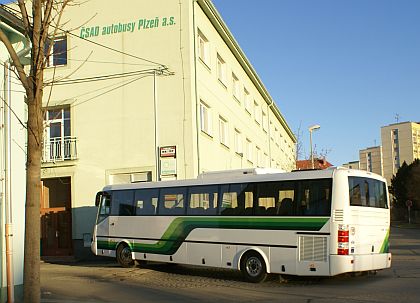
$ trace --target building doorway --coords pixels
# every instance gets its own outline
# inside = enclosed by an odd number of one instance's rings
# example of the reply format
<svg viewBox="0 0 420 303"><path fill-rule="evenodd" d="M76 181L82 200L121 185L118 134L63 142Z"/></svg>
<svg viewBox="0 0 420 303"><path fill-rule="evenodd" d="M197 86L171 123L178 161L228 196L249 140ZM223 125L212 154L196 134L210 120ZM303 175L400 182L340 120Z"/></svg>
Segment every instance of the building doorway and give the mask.
<svg viewBox="0 0 420 303"><path fill-rule="evenodd" d="M62 177L60 178L43 179L41 182L41 204L40 208L41 222L41 256L67 256L72 255L72 226L71 193L71 177Z"/></svg>

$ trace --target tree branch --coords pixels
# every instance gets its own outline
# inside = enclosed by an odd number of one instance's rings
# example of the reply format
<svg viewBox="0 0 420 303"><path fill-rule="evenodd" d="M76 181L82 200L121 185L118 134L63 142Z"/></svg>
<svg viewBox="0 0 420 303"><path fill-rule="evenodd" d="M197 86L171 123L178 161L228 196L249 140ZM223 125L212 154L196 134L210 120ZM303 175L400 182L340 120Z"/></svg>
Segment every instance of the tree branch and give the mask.
<svg viewBox="0 0 420 303"><path fill-rule="evenodd" d="M22 16L22 20L26 31L28 36L30 36L31 31L31 27L30 23L29 18L25 4L25 1L23 0L18 0L18 5L20 9Z"/></svg>

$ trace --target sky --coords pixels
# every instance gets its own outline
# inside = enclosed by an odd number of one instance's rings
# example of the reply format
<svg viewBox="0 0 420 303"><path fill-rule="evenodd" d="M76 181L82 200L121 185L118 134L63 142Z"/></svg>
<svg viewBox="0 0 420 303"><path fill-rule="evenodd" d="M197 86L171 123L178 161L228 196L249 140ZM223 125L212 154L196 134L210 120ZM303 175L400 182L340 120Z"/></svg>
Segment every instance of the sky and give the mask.
<svg viewBox="0 0 420 303"><path fill-rule="evenodd" d="M326 155L328 161L336 165L359 159L359 149L380 145L380 127L394 123L406 121L420 122L420 1L416 0L262 0L212 0L215 6L273 98L294 133L300 132L299 138L302 143L302 158L308 158L310 153L308 126L319 124L322 128L312 133L316 152Z"/></svg>
<svg viewBox="0 0 420 303"><path fill-rule="evenodd" d="M416 0L226 0L212 0L220 14L275 101L290 127L302 144L300 159L309 158L310 151L308 127L317 123L322 127L313 133L313 140L316 152L324 155L334 166L358 159L359 150L380 144L380 127L397 122L410 121L420 122L420 1Z"/></svg>

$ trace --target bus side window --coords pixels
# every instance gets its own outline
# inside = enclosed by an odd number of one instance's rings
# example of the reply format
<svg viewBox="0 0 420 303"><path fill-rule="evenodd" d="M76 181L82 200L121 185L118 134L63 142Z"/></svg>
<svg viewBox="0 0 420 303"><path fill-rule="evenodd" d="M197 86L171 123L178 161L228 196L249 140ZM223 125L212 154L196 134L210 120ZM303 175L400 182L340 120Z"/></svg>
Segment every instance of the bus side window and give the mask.
<svg viewBox="0 0 420 303"><path fill-rule="evenodd" d="M156 214L156 208L159 194L159 190L157 189L141 189L135 191L134 208L135 206L135 215L147 215L151 216Z"/></svg>
<svg viewBox="0 0 420 303"><path fill-rule="evenodd" d="M134 208L133 204L134 192L133 190L121 190L117 191L114 191L112 195L111 208L111 215L118 216L130 216L134 215Z"/></svg>
<svg viewBox="0 0 420 303"><path fill-rule="evenodd" d="M332 180L328 179L318 179L320 180L307 181L303 181L299 182L299 192L298 196L300 204L298 215L315 216L329 216L331 211L331 194Z"/></svg>
<svg viewBox="0 0 420 303"><path fill-rule="evenodd" d="M253 216L253 199L254 195L253 186L254 185L245 183L246 184L237 184L225 185L221 186L221 194L222 198L220 208L220 214L223 216Z"/></svg>
<svg viewBox="0 0 420 303"><path fill-rule="evenodd" d="M238 201L237 192L231 192L229 189L230 185L222 185L221 188L221 197L219 209L220 215L227 216L237 215L236 214L236 210L238 206Z"/></svg>
<svg viewBox="0 0 420 303"><path fill-rule="evenodd" d="M190 188L189 193L189 201L187 211L187 215L213 215L217 214L218 186L198 186Z"/></svg>
<svg viewBox="0 0 420 303"><path fill-rule="evenodd" d="M295 203L294 199L295 195L294 185L290 183L286 186L286 182L279 190L278 188L278 198L276 202L276 214L279 216L291 216L295 214Z"/></svg>
<svg viewBox="0 0 420 303"><path fill-rule="evenodd" d="M276 191L273 187L273 182L264 182L257 184L257 190L258 196L256 200L255 213L258 216L271 216L276 215Z"/></svg>
<svg viewBox="0 0 420 303"><path fill-rule="evenodd" d="M186 187L175 187L173 188L164 188L160 190L158 212L159 215L185 215L186 197Z"/></svg>

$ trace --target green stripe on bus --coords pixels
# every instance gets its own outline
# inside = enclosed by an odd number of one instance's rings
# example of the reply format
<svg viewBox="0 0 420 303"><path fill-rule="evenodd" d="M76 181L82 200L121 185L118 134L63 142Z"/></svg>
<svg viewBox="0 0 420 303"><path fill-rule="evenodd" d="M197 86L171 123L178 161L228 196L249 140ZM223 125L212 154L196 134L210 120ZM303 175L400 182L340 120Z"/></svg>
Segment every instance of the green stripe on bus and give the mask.
<svg viewBox="0 0 420 303"><path fill-rule="evenodd" d="M178 217L172 221L158 242L153 244L137 243L131 244L131 248L134 252L170 255L174 254L182 244L192 230L199 228L212 229L241 229L274 230L294 230L319 231L330 218L214 218ZM97 241L98 249L116 250L117 242L110 240L108 241Z"/></svg>
<svg viewBox="0 0 420 303"><path fill-rule="evenodd" d="M388 228L388 230L382 245L381 248L380 253L389 253L389 235L390 231Z"/></svg>

